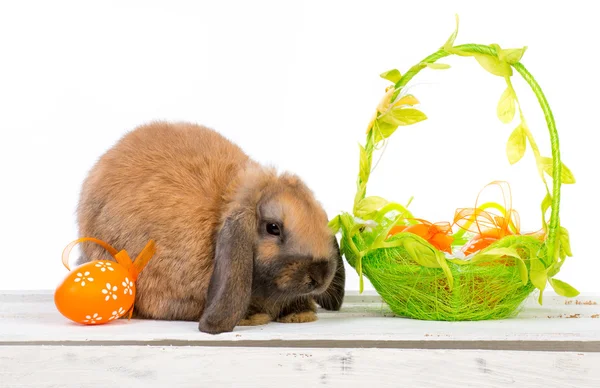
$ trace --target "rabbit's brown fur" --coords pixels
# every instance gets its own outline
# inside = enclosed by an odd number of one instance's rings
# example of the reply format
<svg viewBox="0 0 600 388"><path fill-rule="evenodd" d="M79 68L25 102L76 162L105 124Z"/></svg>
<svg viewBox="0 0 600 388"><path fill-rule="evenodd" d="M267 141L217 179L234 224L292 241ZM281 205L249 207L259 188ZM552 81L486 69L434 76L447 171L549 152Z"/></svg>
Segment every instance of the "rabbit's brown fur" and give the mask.
<svg viewBox="0 0 600 388"><path fill-rule="evenodd" d="M344 270L336 240L328 228L326 214L304 183L294 175L277 173L254 162L238 147L213 130L193 124L156 122L138 128L124 136L117 144L104 154L90 172L83 185L78 210L79 235L102 239L118 249L126 249L133 257L153 238L158 250L138 279L135 312L135 317L174 320L200 320L200 330L213 333L232 330L235 325L265 323L265 317L284 322L301 322L315 320L315 300L325 308L336 310L340 308L344 293ZM80 262L110 258L100 247L83 242ZM265 225L272 222L281 223L281 237L266 233Z"/></svg>

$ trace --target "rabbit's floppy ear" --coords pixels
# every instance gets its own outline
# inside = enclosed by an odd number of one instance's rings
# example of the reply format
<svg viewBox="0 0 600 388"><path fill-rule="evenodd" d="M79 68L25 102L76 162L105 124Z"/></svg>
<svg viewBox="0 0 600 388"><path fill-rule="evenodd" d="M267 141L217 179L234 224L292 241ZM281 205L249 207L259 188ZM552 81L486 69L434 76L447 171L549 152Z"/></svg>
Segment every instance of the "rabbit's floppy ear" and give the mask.
<svg viewBox="0 0 600 388"><path fill-rule="evenodd" d="M232 331L236 325L245 315L250 304L253 272L254 230L254 218L250 211L243 211L243 209L236 209L231 212L224 222L222 227L217 236L213 271L208 288L205 308L199 322L199 331L214 334Z"/></svg>
<svg viewBox="0 0 600 388"><path fill-rule="evenodd" d="M345 293L345 270L339 247L339 245L335 236L332 236L332 244L334 248L336 264L336 271L333 279L326 291L316 296L315 301L322 307L328 310L339 311L342 305Z"/></svg>

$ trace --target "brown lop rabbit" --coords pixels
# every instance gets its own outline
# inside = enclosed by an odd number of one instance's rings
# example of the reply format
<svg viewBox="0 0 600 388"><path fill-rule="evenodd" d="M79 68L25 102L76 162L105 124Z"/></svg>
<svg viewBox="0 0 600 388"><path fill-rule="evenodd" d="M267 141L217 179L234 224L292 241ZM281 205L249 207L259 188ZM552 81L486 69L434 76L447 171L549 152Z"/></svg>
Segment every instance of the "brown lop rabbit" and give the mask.
<svg viewBox="0 0 600 388"><path fill-rule="evenodd" d="M232 331L236 325L259 325L275 320L281 322L308 322L316 320L316 303L329 310L339 310L344 296L345 274L337 240L327 226L327 215L305 184L297 177L287 173L279 175L272 169L264 167L249 158L240 148L209 128L186 123L153 122L135 129L127 134L98 160L83 184L78 210L79 235L104 240L119 250L126 249L134 258L151 238L156 241L157 251L138 278L134 314L138 318L169 320L199 320L199 330L213 334ZM112 259L95 244L83 243L79 264L96 259Z"/></svg>

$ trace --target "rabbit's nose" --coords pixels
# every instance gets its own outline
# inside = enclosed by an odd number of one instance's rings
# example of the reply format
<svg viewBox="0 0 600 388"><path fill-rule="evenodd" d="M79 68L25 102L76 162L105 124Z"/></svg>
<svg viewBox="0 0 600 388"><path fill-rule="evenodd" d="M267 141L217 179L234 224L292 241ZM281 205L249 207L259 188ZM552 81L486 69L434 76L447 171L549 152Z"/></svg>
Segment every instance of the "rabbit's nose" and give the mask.
<svg viewBox="0 0 600 388"><path fill-rule="evenodd" d="M326 281L328 277L329 267L328 262L323 261L317 262L312 264L309 269L309 276L311 280L311 286L314 288L318 288L322 286Z"/></svg>

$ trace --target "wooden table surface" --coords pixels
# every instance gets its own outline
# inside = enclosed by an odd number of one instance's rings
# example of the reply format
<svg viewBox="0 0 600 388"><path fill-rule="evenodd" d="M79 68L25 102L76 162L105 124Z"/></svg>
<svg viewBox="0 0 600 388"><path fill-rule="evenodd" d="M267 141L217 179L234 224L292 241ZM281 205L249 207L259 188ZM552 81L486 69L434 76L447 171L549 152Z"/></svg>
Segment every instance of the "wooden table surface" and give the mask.
<svg viewBox="0 0 600 388"><path fill-rule="evenodd" d="M542 307L531 298L518 317L506 320L474 322L443 322L421 321L395 317L376 295L349 294L340 313L320 311L318 322L299 324L272 323L255 327L238 327L232 332L214 336L199 332L197 323L137 320L122 320L99 326L81 326L66 320L55 310L51 292L0 292L0 387L166 387L307 387L317 386L364 387L369 384L393 387L504 387L518 384L522 387L600 387L600 297L592 296L569 299L547 295Z"/></svg>

